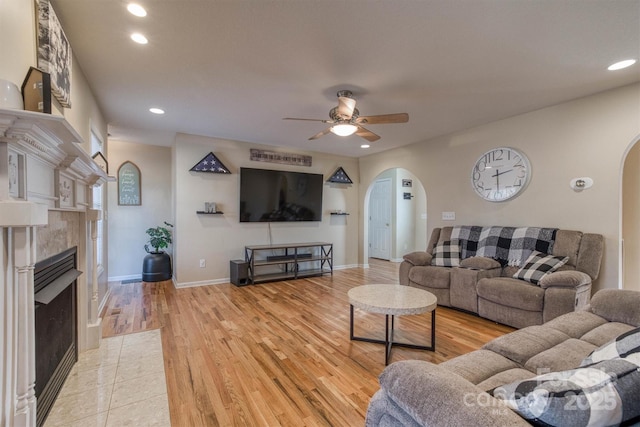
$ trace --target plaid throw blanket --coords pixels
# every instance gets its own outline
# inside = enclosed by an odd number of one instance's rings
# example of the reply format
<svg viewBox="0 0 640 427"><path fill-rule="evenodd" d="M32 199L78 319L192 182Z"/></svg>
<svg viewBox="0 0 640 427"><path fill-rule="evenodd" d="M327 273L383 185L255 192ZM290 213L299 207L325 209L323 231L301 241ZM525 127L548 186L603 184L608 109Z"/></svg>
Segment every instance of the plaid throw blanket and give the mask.
<svg viewBox="0 0 640 427"><path fill-rule="evenodd" d="M481 256L496 259L504 265L521 266L533 251L537 251L547 254L552 252L557 229L553 228L525 227L491 227L469 226L454 226L452 231L451 240L458 239L461 248L461 258L465 259L474 256Z"/></svg>

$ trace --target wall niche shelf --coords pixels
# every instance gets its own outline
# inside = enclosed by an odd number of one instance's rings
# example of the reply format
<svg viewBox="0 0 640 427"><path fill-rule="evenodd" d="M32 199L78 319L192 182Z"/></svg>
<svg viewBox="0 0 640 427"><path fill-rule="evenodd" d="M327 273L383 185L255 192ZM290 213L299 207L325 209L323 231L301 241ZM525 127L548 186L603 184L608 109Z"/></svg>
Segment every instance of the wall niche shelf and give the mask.
<svg viewBox="0 0 640 427"><path fill-rule="evenodd" d="M225 212L220 211L212 212L200 211L196 211L197 214L204 215L221 215Z"/></svg>

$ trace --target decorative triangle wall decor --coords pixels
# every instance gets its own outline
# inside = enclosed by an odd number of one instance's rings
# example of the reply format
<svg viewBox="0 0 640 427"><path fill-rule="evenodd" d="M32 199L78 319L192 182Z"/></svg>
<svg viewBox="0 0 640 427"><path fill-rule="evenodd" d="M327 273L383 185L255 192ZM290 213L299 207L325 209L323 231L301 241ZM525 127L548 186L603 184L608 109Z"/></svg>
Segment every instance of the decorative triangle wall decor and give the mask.
<svg viewBox="0 0 640 427"><path fill-rule="evenodd" d="M353 182L346 173L342 167L339 167L334 173L327 181L327 182L338 183L348 184L352 184Z"/></svg>
<svg viewBox="0 0 640 427"><path fill-rule="evenodd" d="M211 152L202 159L195 165L189 171L201 172L214 173L231 174L228 168Z"/></svg>

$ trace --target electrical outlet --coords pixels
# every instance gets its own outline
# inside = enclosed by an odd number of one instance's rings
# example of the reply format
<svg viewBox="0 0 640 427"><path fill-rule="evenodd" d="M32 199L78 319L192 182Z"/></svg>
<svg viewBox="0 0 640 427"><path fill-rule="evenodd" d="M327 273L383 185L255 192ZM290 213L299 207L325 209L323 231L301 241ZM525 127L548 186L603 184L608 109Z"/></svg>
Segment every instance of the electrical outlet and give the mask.
<svg viewBox="0 0 640 427"><path fill-rule="evenodd" d="M206 267L206 263L205 259L200 259L199 264L200 268L204 268Z"/></svg>
<svg viewBox="0 0 640 427"><path fill-rule="evenodd" d="M455 212L442 212L442 220L452 221L455 220Z"/></svg>

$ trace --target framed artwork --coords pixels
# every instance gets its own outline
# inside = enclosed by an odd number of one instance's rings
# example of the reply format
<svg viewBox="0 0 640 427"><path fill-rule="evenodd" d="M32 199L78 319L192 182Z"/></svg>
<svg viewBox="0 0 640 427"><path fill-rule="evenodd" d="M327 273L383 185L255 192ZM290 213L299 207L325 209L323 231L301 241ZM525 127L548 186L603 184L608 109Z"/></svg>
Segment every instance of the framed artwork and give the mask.
<svg viewBox="0 0 640 427"><path fill-rule="evenodd" d="M141 176L140 169L132 162L126 161L119 167L117 176L118 188L118 205L129 206L141 206Z"/></svg>
<svg viewBox="0 0 640 427"><path fill-rule="evenodd" d="M108 174L108 162L101 152L97 151L92 157L98 166L107 174Z"/></svg>
<svg viewBox="0 0 640 427"><path fill-rule="evenodd" d="M23 97L25 110L51 114L52 110L51 99L52 94L50 74L33 67L30 67L21 89Z"/></svg>
<svg viewBox="0 0 640 427"><path fill-rule="evenodd" d="M72 64L72 51L68 40L49 0L37 0L37 18L38 68L43 71L49 73L51 77L51 85L53 94L63 107L70 108L71 104L70 92L71 88Z"/></svg>

